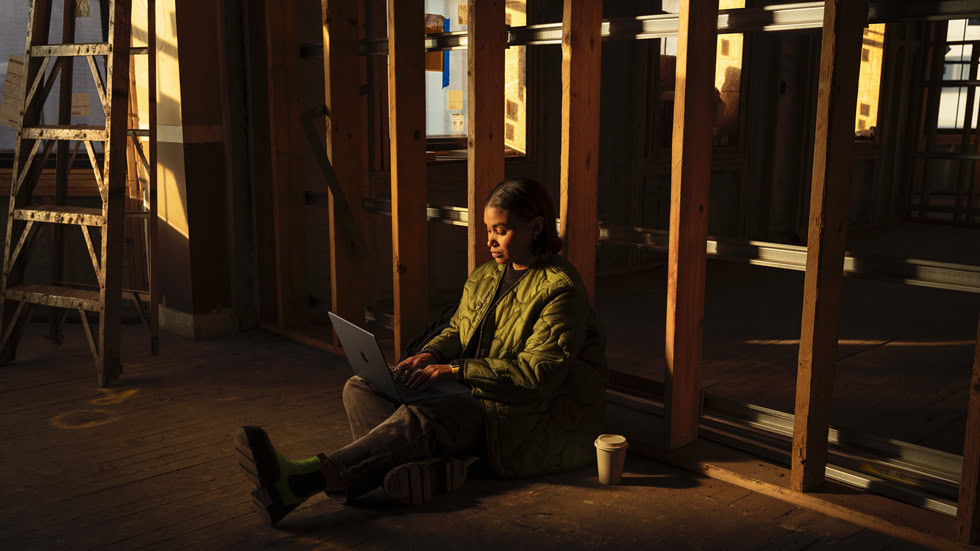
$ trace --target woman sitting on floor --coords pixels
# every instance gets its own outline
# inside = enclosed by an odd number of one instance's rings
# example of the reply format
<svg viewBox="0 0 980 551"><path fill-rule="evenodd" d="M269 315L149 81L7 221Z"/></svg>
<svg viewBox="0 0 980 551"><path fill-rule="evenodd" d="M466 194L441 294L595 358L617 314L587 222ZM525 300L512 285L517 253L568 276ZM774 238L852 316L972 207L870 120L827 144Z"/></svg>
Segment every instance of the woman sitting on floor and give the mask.
<svg viewBox="0 0 980 551"><path fill-rule="evenodd" d="M493 473L501 477L524 477L581 468L594 461L593 439L603 430L606 367L603 330L591 307L579 273L559 252L562 244L556 232L554 207L545 189L534 180L520 179L499 183L485 203L484 217L492 260L478 267L468 277L459 306L448 327L426 344L421 353L399 362L394 374L412 388L426 388L435 382L455 379L472 388L471 395L445 397L405 405L392 401L355 375L346 382L343 398L354 441L339 450L296 462L276 453L265 432L256 427L241 427L235 438L240 465L258 487L253 493L257 511L273 525L318 490L344 502L380 486L392 497L406 503L419 503L432 494L454 490L464 481L468 464L458 457L485 456Z"/></svg>

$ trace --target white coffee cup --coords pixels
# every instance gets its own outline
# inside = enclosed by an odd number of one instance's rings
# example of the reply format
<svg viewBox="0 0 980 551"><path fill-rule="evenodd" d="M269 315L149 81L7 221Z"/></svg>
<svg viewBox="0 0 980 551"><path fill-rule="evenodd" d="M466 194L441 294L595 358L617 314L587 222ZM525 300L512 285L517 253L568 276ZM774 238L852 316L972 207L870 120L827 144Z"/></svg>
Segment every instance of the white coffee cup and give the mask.
<svg viewBox="0 0 980 551"><path fill-rule="evenodd" d="M597 454L598 474L599 482L606 485L617 484L621 481L625 458L628 445L627 440L624 436L613 434L603 434L597 437L595 444Z"/></svg>

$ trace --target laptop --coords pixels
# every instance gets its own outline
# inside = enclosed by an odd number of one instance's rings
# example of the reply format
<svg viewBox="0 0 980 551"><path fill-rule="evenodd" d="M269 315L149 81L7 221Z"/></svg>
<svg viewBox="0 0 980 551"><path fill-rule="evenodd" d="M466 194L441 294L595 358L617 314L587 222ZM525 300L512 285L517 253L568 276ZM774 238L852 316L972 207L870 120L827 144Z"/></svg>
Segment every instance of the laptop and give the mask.
<svg viewBox="0 0 980 551"><path fill-rule="evenodd" d="M394 401L404 404L456 395L468 395L472 392L469 387L456 381L440 381L424 389L409 389L394 379L393 371L385 359L382 349L374 334L367 331L329 311L330 318L354 373Z"/></svg>

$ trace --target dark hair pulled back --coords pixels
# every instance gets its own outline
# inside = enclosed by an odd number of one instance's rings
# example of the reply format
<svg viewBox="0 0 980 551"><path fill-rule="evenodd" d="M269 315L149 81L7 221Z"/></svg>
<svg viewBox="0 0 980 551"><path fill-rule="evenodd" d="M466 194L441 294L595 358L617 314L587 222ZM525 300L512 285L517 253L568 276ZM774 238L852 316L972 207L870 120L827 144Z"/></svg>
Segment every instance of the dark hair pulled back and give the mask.
<svg viewBox="0 0 980 551"><path fill-rule="evenodd" d="M498 208L507 212L509 216L515 217L523 223L527 223L539 216L544 218L543 230L534 239L532 243L532 253L536 256L540 256L556 254L562 250L562 241L557 232L555 223L556 217L554 206L548 193L540 183L535 180L526 178L516 178L506 180L498 184L489 195L484 206Z"/></svg>

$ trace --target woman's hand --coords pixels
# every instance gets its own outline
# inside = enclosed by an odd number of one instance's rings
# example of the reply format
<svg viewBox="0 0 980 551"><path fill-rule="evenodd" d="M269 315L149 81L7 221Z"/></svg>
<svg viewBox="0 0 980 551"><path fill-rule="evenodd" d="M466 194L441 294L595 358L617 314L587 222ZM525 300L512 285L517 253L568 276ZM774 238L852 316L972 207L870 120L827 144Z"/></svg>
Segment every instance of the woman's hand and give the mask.
<svg viewBox="0 0 980 551"><path fill-rule="evenodd" d="M416 389L423 389L438 381L453 379L452 368L447 364L434 364L437 360L435 355L426 352L405 359L396 366L393 374L395 379L409 388Z"/></svg>
<svg viewBox="0 0 980 551"><path fill-rule="evenodd" d="M435 363L438 360L434 354L428 352L424 352L405 359L400 362L393 370L393 375L396 381L407 383L408 379L417 371L422 369L431 364Z"/></svg>
<svg viewBox="0 0 980 551"><path fill-rule="evenodd" d="M409 378L406 383L407 387L413 389L423 389L427 388L436 382L443 381L453 380L454 376L452 372L452 367L448 364L430 364L423 368L415 371Z"/></svg>

